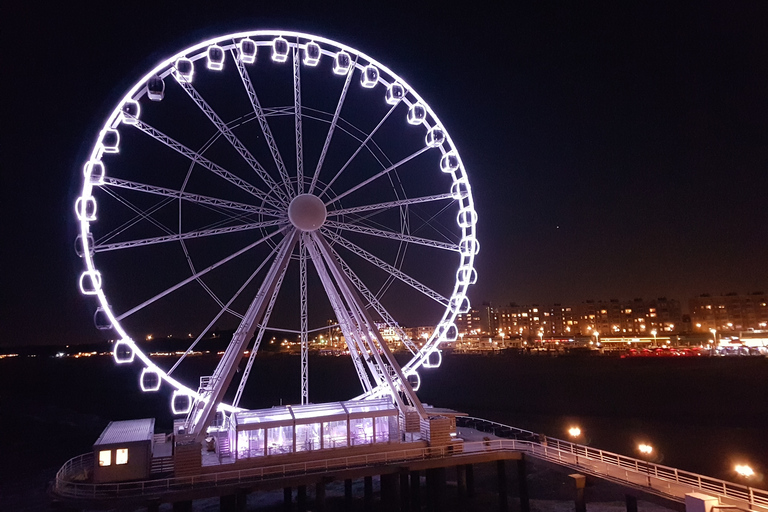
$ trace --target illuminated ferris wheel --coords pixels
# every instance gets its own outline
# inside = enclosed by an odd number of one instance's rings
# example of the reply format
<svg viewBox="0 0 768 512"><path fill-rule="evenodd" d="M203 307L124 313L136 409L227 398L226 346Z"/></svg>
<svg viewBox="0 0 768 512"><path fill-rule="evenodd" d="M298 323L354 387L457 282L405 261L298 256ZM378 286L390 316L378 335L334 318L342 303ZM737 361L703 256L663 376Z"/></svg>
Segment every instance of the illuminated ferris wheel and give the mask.
<svg viewBox="0 0 768 512"><path fill-rule="evenodd" d="M468 177L457 148L432 109L401 77L370 57L348 46L318 36L284 31L254 31L223 36L194 45L163 61L132 86L107 118L83 168L83 185L75 206L80 229L75 246L86 267L79 279L80 290L99 300L94 322L113 337L116 362L141 364L140 386L145 392L170 387L174 413L187 415L191 431L205 429L217 411L238 410L256 354L270 335L289 336L301 342L301 401L309 402L308 353L311 341L325 332L349 354L361 383L360 397L391 396L401 407L418 406L419 368L440 365L440 343L457 340L456 315L469 311L467 288L477 280L473 262L479 246L474 233L477 218ZM211 337L224 332L230 340L210 375L189 377L183 368ZM173 357L152 357L142 342L153 335L187 339ZM405 326L428 325L435 327L424 339L410 335ZM399 366L392 353L395 348L409 351L408 363Z"/></svg>

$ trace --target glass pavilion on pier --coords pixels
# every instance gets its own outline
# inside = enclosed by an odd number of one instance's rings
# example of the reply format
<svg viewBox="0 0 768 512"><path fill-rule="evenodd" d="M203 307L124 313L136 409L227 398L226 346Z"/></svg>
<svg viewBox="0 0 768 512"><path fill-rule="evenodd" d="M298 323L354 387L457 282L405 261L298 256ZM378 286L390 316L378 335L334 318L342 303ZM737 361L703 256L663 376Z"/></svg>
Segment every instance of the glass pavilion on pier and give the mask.
<svg viewBox="0 0 768 512"><path fill-rule="evenodd" d="M339 402L317 404L280 406L267 409L238 412L233 415L229 430L230 444L237 459L243 459L262 456L358 446L379 443L399 442L398 410L387 397L382 399Z"/></svg>

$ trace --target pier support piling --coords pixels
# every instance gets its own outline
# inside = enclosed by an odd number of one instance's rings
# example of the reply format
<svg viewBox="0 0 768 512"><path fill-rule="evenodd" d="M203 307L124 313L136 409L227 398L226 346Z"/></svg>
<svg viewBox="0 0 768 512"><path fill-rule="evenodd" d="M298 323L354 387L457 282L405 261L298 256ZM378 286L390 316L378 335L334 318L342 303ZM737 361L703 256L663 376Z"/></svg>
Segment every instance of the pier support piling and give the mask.
<svg viewBox="0 0 768 512"><path fill-rule="evenodd" d="M344 498L345 510L352 510L353 502L352 483L352 479L345 479L344 484Z"/></svg>
<svg viewBox="0 0 768 512"><path fill-rule="evenodd" d="M400 486L400 508L401 512L408 512L410 509L410 496L409 473L407 470L401 470L399 474Z"/></svg>
<svg viewBox="0 0 768 512"><path fill-rule="evenodd" d="M373 478L370 476L364 476L364 506L365 510L371 510L373 505Z"/></svg>
<svg viewBox="0 0 768 512"><path fill-rule="evenodd" d="M497 476L498 498L498 503L500 512L508 512L508 506L507 482L506 471L506 460L498 460L496 464L497 466Z"/></svg>
<svg viewBox="0 0 768 512"><path fill-rule="evenodd" d="M393 473L389 474L381 474L380 479L381 503L384 510L395 510L398 508L397 489L399 481L398 474Z"/></svg>
<svg viewBox="0 0 768 512"><path fill-rule="evenodd" d="M315 510L321 512L325 510L326 490L326 481L321 481L316 483L315 488Z"/></svg>
<svg viewBox="0 0 768 512"><path fill-rule="evenodd" d="M246 510L247 506L247 492L243 490L237 490L234 494L226 495L220 497L220 510L223 512L242 512Z"/></svg>
<svg viewBox="0 0 768 512"><path fill-rule="evenodd" d="M464 465L466 477L467 498L470 499L474 498L475 494L474 475L474 467L471 463L466 465Z"/></svg>
<svg viewBox="0 0 768 512"><path fill-rule="evenodd" d="M638 510L637 497L627 494L625 495L626 503L626 508L627 512L638 512Z"/></svg>
<svg viewBox="0 0 768 512"><path fill-rule="evenodd" d="M519 492L520 506L521 512L530 512L530 506L527 482L527 477L526 462L525 458L520 458L517 462L518 494Z"/></svg>
<svg viewBox="0 0 768 512"><path fill-rule="evenodd" d="M466 467L463 465L459 465L455 467L456 471L457 493L458 501L462 503L466 501L467 490L466 473Z"/></svg>
<svg viewBox="0 0 768 512"><path fill-rule="evenodd" d="M192 512L192 502L193 501L189 500L174 502L172 508L174 512Z"/></svg>
<svg viewBox="0 0 768 512"><path fill-rule="evenodd" d="M428 510L436 512L445 510L446 478L446 471L445 467L440 467L438 468L433 468L426 471L428 501L427 506Z"/></svg>
<svg viewBox="0 0 768 512"><path fill-rule="evenodd" d="M283 510L286 512L291 512L292 508L292 487L285 487L283 490Z"/></svg>
<svg viewBox="0 0 768 512"><path fill-rule="evenodd" d="M410 494L411 510L415 511L419 511L421 506L420 503L420 473L417 469L416 471L410 471Z"/></svg>
<svg viewBox="0 0 768 512"><path fill-rule="evenodd" d="M586 476L579 474L570 474L569 477L573 479L575 484L575 495L574 499L575 505L575 512L586 512L586 504L585 499L584 492L586 481Z"/></svg>
<svg viewBox="0 0 768 512"><path fill-rule="evenodd" d="M299 512L307 512L307 489L306 485L300 485L297 489L297 503Z"/></svg>

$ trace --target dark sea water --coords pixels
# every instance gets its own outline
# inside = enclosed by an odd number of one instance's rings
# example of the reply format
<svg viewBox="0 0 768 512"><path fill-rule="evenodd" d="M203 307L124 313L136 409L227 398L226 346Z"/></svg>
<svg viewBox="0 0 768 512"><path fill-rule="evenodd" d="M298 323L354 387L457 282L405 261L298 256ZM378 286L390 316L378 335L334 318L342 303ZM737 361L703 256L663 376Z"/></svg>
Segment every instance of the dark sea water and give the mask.
<svg viewBox="0 0 768 512"><path fill-rule="evenodd" d="M766 489L768 471L768 358L650 358L528 357L447 355L440 368L421 370L422 385L419 395L426 404L450 408L555 437L567 438L566 429L576 423L583 429L588 445L634 457L639 440L652 443L662 464L736 482L733 465L747 462L759 473L750 485ZM6 510L9 503L30 510L44 509L46 486L60 466L71 457L87 452L109 421L146 417L157 417L156 430L170 430L173 419L169 408L170 390L143 394L138 387L139 366L115 364L111 357L73 358L23 357L0 360L0 412L5 428L0 455L0 510ZM257 359L241 406L257 408L299 401L299 356L272 355ZM310 400L320 402L348 399L359 393L359 384L349 358L316 356L310 359ZM185 370L190 375L208 375L216 362L213 357L201 356Z"/></svg>

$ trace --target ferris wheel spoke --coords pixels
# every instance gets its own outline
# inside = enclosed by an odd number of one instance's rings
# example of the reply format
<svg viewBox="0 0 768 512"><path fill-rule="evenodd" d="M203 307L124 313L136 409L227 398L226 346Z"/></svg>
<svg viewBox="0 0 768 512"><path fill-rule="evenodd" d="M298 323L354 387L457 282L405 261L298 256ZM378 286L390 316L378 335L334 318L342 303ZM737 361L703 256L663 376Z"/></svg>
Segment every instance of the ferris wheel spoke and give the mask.
<svg viewBox="0 0 768 512"><path fill-rule="evenodd" d="M425 152L431 148L429 146L425 146L396 163L388 167L371 177L363 181L342 193L327 201L326 206L345 197L379 178L386 175L398 167L401 166Z"/></svg>
<svg viewBox="0 0 768 512"><path fill-rule="evenodd" d="M403 199L387 202L378 203L354 207L330 210L326 213L328 217L359 213L378 210L384 211L398 207L444 200L454 200L453 194L448 193L412 198Z"/></svg>
<svg viewBox="0 0 768 512"><path fill-rule="evenodd" d="M274 209L255 206L247 204L204 195L188 193L183 191L154 186L111 177L105 177L104 180L105 185L124 189L133 190L176 199L181 199L193 203L220 208L224 208L275 217L284 215L284 213Z"/></svg>
<svg viewBox="0 0 768 512"><path fill-rule="evenodd" d="M256 354L257 354L272 313L273 309L287 270L287 265L278 279L276 286L265 311L263 319L258 327L258 332L252 348L245 368L233 401L233 406L238 407L243 392L251 371ZM277 246L273 249L273 255L277 250ZM261 270L261 265L257 271Z"/></svg>
<svg viewBox="0 0 768 512"><path fill-rule="evenodd" d="M285 227L267 235L222 259L215 263L157 294L149 299L116 317L116 321L121 321L151 304L201 277L211 271L221 266L270 239L279 233L282 233L286 229Z"/></svg>
<svg viewBox="0 0 768 512"><path fill-rule="evenodd" d="M306 266L307 254L305 240L306 235L302 233L299 239L299 251L300 303L300 328L301 332L300 336L301 350L301 404L308 404L308 335L307 292L307 264Z"/></svg>
<svg viewBox="0 0 768 512"><path fill-rule="evenodd" d="M214 125L259 177L270 189L271 192L278 196L283 203L287 203L290 199L266 171L257 160L234 134L227 125L201 96L190 82L174 73L177 83L183 88L198 107Z"/></svg>
<svg viewBox="0 0 768 512"><path fill-rule="evenodd" d="M230 309L232 304L240 295L278 250L276 245L268 256L262 262L252 273L230 299L227 303L222 306L218 312L205 328L203 329L190 346L171 368L166 374L170 376L178 367L187 356L192 352L203 336L209 332L224 313L229 313L242 319L242 315L240 315ZM237 407L237 403L233 403L233 407Z"/></svg>
<svg viewBox="0 0 768 512"><path fill-rule="evenodd" d="M139 130L205 168L239 188L247 192L262 201L271 205L275 208L281 209L285 206L265 192L236 176L203 156L197 152L185 146L163 133L140 120L136 120L134 126Z"/></svg>
<svg viewBox="0 0 768 512"><path fill-rule="evenodd" d="M386 324L393 329L406 347L412 354L418 353L418 348L406 334L399 324L391 315L364 283L354 272L344 260L331 247L331 252L342 270L369 304L379 315Z"/></svg>
<svg viewBox="0 0 768 512"><path fill-rule="evenodd" d="M367 136L364 141L362 141L358 147L341 168L337 172L334 176L326 185L322 191L317 195L323 196L336 180L354 159L364 147L365 148L374 135L396 108L397 104L394 104L387 112L372 131ZM318 170L317 175L319 172L319 168Z"/></svg>
<svg viewBox="0 0 768 512"><path fill-rule="evenodd" d="M286 221L280 220L271 220L267 221L218 228L192 231L178 234L170 234L163 236L132 240L107 244L99 244L94 247L95 252L103 252L156 244L204 237L263 228L280 225Z"/></svg>
<svg viewBox="0 0 768 512"><path fill-rule="evenodd" d="M276 166L283 182L287 187L290 180L284 163L266 118L265 112L260 103L244 63L241 59L235 57L234 60L249 99L271 153ZM271 114L274 109L270 109ZM233 55L234 57L234 50L232 50Z"/></svg>
<svg viewBox="0 0 768 512"><path fill-rule="evenodd" d="M450 251L459 252L459 248L458 244L447 243L396 232L348 223L343 223L332 221L327 221L323 224L329 228L333 228L360 233L393 240L423 245Z"/></svg>
<svg viewBox="0 0 768 512"><path fill-rule="evenodd" d="M348 72L332 119L324 143L317 165L313 174L312 181L309 189L309 193L313 192L317 182L320 173L338 121L352 78L354 68L357 60L356 56Z"/></svg>
<svg viewBox="0 0 768 512"><path fill-rule="evenodd" d="M367 350L360 336L360 331L355 328L349 312L344 305L315 244L314 240L311 235L306 246L319 277L341 329L359 379L364 392L369 392L373 387L365 367L365 363L369 367L370 375L376 377L378 373L374 369L369 358L365 357Z"/></svg>
<svg viewBox="0 0 768 512"><path fill-rule="evenodd" d="M302 122L301 101L301 89L300 68L299 47L298 42L293 48L293 78L294 100L295 136L298 194L302 194L304 190L303 146ZM290 183L285 183L291 192Z"/></svg>
<svg viewBox="0 0 768 512"><path fill-rule="evenodd" d="M445 307L448 307L449 300L440 294L411 277L400 270L361 248L348 240L329 230L323 228L323 235L330 240L336 243L365 260L390 274Z"/></svg>

